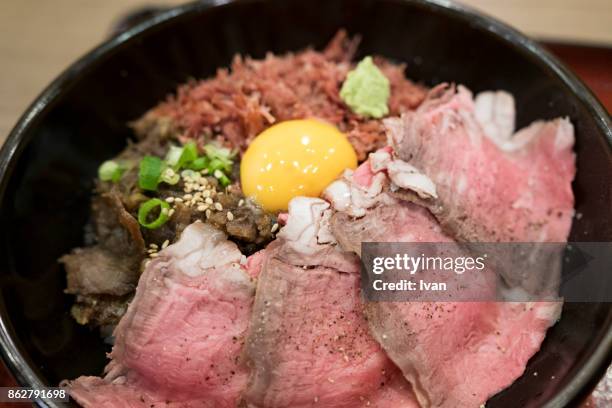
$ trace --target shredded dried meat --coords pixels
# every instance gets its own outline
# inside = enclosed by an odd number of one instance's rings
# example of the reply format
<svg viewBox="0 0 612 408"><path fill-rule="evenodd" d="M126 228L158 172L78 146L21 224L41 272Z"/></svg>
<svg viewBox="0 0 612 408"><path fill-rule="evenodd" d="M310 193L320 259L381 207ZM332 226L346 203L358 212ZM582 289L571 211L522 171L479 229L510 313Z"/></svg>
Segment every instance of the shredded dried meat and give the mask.
<svg viewBox="0 0 612 408"><path fill-rule="evenodd" d="M203 142L212 139L217 139L239 149L245 149L253 138L272 123L289 119L314 117L329 121L345 132L356 150L360 160L366 159L367 153L385 145L386 137L381 121L364 118L350 111L340 98L339 91L348 71L355 66L351 61L355 53L359 38L351 39L341 30L322 53L310 49L293 54L277 56L270 53L262 61L236 56L230 69L220 69L214 78L189 83L181 87L176 94L150 111L134 125L135 130L143 135L153 132L161 134L172 128L184 139L198 139ZM397 115L416 108L424 98L426 89L406 79L403 65L394 64L384 58L376 57L375 62L391 82L390 115Z"/></svg>

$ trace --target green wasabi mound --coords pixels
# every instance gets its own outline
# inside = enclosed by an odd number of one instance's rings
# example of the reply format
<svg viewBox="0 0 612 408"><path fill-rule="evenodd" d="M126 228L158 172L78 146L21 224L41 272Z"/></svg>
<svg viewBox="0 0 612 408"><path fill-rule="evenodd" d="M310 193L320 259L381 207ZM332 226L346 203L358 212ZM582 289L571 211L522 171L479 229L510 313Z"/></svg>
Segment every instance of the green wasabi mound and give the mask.
<svg viewBox="0 0 612 408"><path fill-rule="evenodd" d="M389 113L388 102L390 94L390 82L381 71L374 63L372 58L369 56L363 59L356 67L355 69L349 72L340 92L341 99L356 113L365 117L381 118Z"/></svg>

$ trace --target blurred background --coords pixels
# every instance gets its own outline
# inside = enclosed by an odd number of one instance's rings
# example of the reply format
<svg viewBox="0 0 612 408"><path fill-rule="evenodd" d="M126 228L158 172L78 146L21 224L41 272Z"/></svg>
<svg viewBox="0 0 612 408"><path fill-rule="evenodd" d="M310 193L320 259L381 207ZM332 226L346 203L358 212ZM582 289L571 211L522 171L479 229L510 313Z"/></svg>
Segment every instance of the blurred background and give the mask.
<svg viewBox="0 0 612 408"><path fill-rule="evenodd" d="M164 7L182 4L184 0L0 0L0 146L20 115L47 84L71 63L109 36L125 16L144 7ZM612 0L463 0L462 2L506 22L534 38L543 42L587 83L608 109L612 111ZM0 362L0 386L12 385L13 381ZM597 392L604 395L612 392L602 384ZM590 399L584 406L593 406ZM609 374L612 385L612 370Z"/></svg>
<svg viewBox="0 0 612 408"><path fill-rule="evenodd" d="M106 38L115 24L126 14L145 6L169 6L183 4L184 0L56 0L51 1L31 0L0 0L0 113L0 144L4 139L20 114L48 83L73 61ZM463 0L464 3L497 17L535 38L559 43L612 47L612 0ZM578 71L587 69L586 76L601 77L596 84L588 83L595 88L602 88L604 92L612 93L612 60L609 52L592 55L576 55L574 50L560 49L559 53L571 53L570 57L583 63L584 67L572 67Z"/></svg>

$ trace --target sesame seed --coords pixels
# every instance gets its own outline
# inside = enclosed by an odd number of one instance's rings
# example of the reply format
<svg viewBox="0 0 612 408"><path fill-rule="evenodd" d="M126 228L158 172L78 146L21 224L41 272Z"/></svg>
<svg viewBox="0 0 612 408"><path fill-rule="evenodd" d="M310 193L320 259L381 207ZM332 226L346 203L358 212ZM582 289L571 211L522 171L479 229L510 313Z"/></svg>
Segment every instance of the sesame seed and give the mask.
<svg viewBox="0 0 612 408"><path fill-rule="evenodd" d="M278 223L274 223L272 227L271 226L271 231L272 233L276 232L279 228L279 224Z"/></svg>
<svg viewBox="0 0 612 408"><path fill-rule="evenodd" d="M185 194L183 197L184 200L191 200L193 198L192 194Z"/></svg>
<svg viewBox="0 0 612 408"><path fill-rule="evenodd" d="M230 211L228 211L226 217L227 215L227 219L230 221L232 221L234 218L234 216L232 212Z"/></svg>
<svg viewBox="0 0 612 408"><path fill-rule="evenodd" d="M175 197L168 197L164 200L169 203L173 203L175 199L173 198Z"/></svg>
<svg viewBox="0 0 612 408"><path fill-rule="evenodd" d="M207 210L207 206L205 205L199 205L197 208L198 211L203 212Z"/></svg>
<svg viewBox="0 0 612 408"><path fill-rule="evenodd" d="M168 213L168 217L173 217L171 216L175 213L175 209L173 207Z"/></svg>
<svg viewBox="0 0 612 408"><path fill-rule="evenodd" d="M209 170L208 169L204 169L199 172L203 175L207 175L209 172Z"/></svg>
<svg viewBox="0 0 612 408"><path fill-rule="evenodd" d="M150 256L151 258L155 258L159 256L159 253L155 252L156 253L151 253Z"/></svg>
<svg viewBox="0 0 612 408"><path fill-rule="evenodd" d="M205 213L207 219L208 218L210 217L212 213L210 209L207 209Z"/></svg>
<svg viewBox="0 0 612 408"><path fill-rule="evenodd" d="M165 240L162 245L162 249L165 249L169 244L169 240Z"/></svg>
<svg viewBox="0 0 612 408"><path fill-rule="evenodd" d="M151 243L149 246L154 249L158 249L158 245L154 243Z"/></svg>
<svg viewBox="0 0 612 408"><path fill-rule="evenodd" d="M215 170L213 174L215 178L219 179L223 177L224 173L219 170Z"/></svg>
<svg viewBox="0 0 612 408"><path fill-rule="evenodd" d="M223 209L223 207L221 203L217 202L215 203L214 204L214 208L219 211L222 211Z"/></svg>
<svg viewBox="0 0 612 408"><path fill-rule="evenodd" d="M238 203L238 206L241 207L244 203L244 199L240 199Z"/></svg>
<svg viewBox="0 0 612 408"><path fill-rule="evenodd" d="M205 202L207 204L212 205L213 203L213 202L212 198L208 197L206 197Z"/></svg>
<svg viewBox="0 0 612 408"><path fill-rule="evenodd" d="M211 194L211 191L209 190L205 190L204 192L203 190L202 196L206 198L209 198Z"/></svg>
<svg viewBox="0 0 612 408"><path fill-rule="evenodd" d="M174 201L178 203L182 203L183 201L183 199L179 197L176 197Z"/></svg>
<svg viewBox="0 0 612 408"><path fill-rule="evenodd" d="M169 210L168 208L164 208L161 210L161 214L163 215L167 215L169 214Z"/></svg>

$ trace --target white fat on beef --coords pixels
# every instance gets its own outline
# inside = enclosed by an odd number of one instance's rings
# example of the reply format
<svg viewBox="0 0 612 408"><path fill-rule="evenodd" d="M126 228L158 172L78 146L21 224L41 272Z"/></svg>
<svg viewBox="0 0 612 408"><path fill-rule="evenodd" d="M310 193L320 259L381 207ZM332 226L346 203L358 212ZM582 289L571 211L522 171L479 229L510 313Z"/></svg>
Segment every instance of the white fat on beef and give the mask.
<svg viewBox="0 0 612 408"><path fill-rule="evenodd" d="M380 173L371 175L367 175L368 179L367 184L358 181L361 176L363 166L367 166L369 171L369 164L364 162L356 171L346 170L341 178L331 183L323 193L323 197L329 201L335 210L346 212L352 216L357 217L361 217L366 214L366 210L373 207L383 199L387 199L386 194L382 194L383 188L387 182L386 174Z"/></svg>
<svg viewBox="0 0 612 408"><path fill-rule="evenodd" d="M391 183L391 190L397 190L398 188L407 189L416 192L420 198L437 198L436 187L432 180L415 167L408 163L400 159L394 157L391 149L381 149L369 155L369 161L372 172L376 173L381 172L386 170Z"/></svg>
<svg viewBox="0 0 612 408"><path fill-rule="evenodd" d="M504 91L486 91L478 94L474 101L474 111L476 119L482 128L486 136L490 138L496 144L501 147L507 144L512 137L515 127L515 104L513 96L509 93Z"/></svg>
<svg viewBox="0 0 612 408"><path fill-rule="evenodd" d="M217 266L220 260L225 264L241 264L243 260L243 256L235 244L227 239L226 235L220 230L204 225L195 225L192 227L186 228L181 236L180 245L173 245L169 246L162 251L163 255L174 258L174 264L183 274L193 277L197 276L207 269ZM204 234L202 230L206 230Z"/></svg>
<svg viewBox="0 0 612 408"><path fill-rule="evenodd" d="M518 151L526 146L541 135L540 134L546 131L545 128L550 124L545 121L536 121L527 127L520 130L506 143L499 148L508 152ZM555 133L553 146L555 153L572 148L574 143L574 130L572 125L568 118L557 119L557 129Z"/></svg>
<svg viewBox="0 0 612 408"><path fill-rule="evenodd" d="M538 121L514 134L516 113L514 97L505 91L486 91L478 94L474 100L474 115L484 134L501 150L507 152L514 152L518 151L526 146L541 134L542 127L546 126L546 121ZM559 124L555 145L558 151L572 146L574 142L572 126L568 119L563 119Z"/></svg>
<svg viewBox="0 0 612 408"><path fill-rule="evenodd" d="M368 160L360 165L355 171L346 170L341 178L330 184L323 193L323 197L331 203L334 210L347 213L351 216L359 218L364 216L368 210L380 204L393 204L396 200L384 190L386 186L392 191L407 189L416 193L422 199L437 198L436 187L429 177L410 164L396 157L389 146L370 154Z"/></svg>
<svg viewBox="0 0 612 408"><path fill-rule="evenodd" d="M290 201L287 221L285 226L279 232L278 237L283 239L296 250L298 249L303 253L313 253L318 250L319 246L323 244L335 243L335 239L329 230L329 221L331 214L330 204L324 200L318 198L306 197L296 197Z"/></svg>

